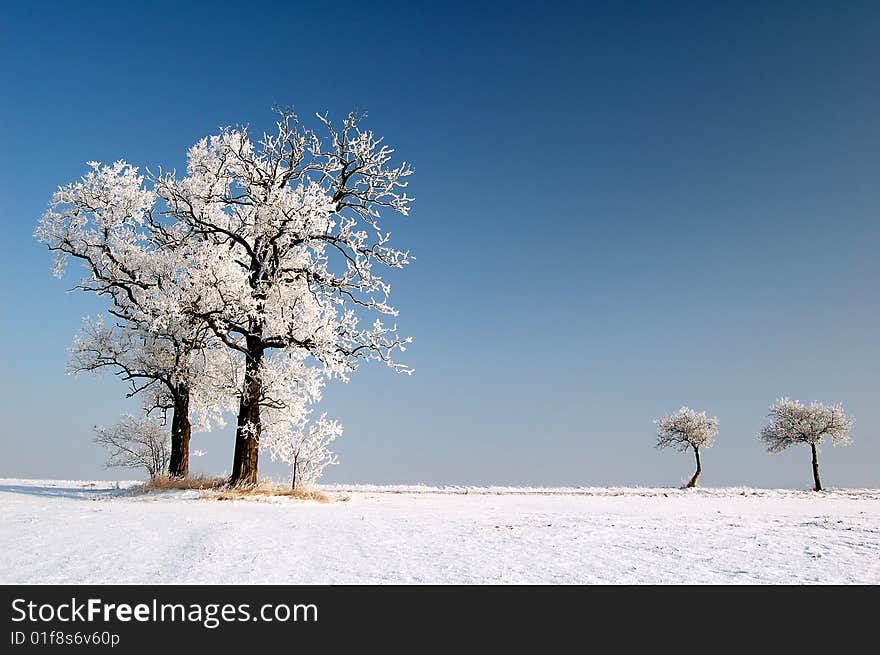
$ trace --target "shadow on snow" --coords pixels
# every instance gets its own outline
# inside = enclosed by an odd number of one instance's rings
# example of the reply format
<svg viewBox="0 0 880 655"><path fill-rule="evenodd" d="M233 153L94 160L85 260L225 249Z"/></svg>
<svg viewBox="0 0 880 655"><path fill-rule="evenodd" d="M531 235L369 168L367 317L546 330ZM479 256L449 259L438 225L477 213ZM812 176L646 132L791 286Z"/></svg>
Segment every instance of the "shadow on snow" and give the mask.
<svg viewBox="0 0 880 655"><path fill-rule="evenodd" d="M84 500L123 495L131 492L123 488L93 488L87 487L35 485L20 485L0 484L0 493L5 492L44 497L52 497Z"/></svg>

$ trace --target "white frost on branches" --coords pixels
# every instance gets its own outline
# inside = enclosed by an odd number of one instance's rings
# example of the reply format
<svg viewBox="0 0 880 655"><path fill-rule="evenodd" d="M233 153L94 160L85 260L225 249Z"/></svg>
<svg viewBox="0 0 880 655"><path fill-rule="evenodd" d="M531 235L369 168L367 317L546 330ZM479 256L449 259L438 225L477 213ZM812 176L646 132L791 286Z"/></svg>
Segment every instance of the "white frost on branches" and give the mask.
<svg viewBox="0 0 880 655"><path fill-rule="evenodd" d="M346 379L365 360L379 360L400 373L412 370L393 359L411 340L398 334L384 270L404 268L411 260L409 253L392 245L385 214L408 215L412 200L405 192L412 168L407 162L391 163L394 151L352 114L337 123L320 114L318 132L301 124L294 112L280 108L275 130L253 141L245 128L226 128L197 142L188 152L185 175L160 170L145 177L123 160L107 166L93 161L83 179L59 189L34 234L55 253L55 273L61 276L70 258L82 262L85 272L75 288L109 299L109 321L87 323L72 352L72 371L111 370L130 384L130 395L149 389L146 407L174 408L175 415L193 412L197 428L222 423L224 415L238 415L233 483L255 483L258 448L262 446L280 458L294 438L304 445L292 449L303 454L318 442L317 454L342 431L338 424L323 417L306 429L311 408L320 398L321 377ZM189 434L189 425L172 425L173 436ZM308 461L325 462L333 458L311 454Z"/></svg>
<svg viewBox="0 0 880 655"><path fill-rule="evenodd" d="M697 449L711 447L718 430L718 419L714 417L708 417L705 411L698 412L683 405L677 412L654 420L657 427L657 448L670 447L680 452L684 452L691 448Z"/></svg>
<svg viewBox="0 0 880 655"><path fill-rule="evenodd" d="M164 414L174 406L172 392L187 388L192 398L188 408L198 419L195 431L209 431L214 427L223 427L222 409L230 408L229 398L219 396L211 373L219 366L213 361L222 356L222 352L204 342L200 348L195 348L176 339L166 331L152 332L142 324L111 320L103 316L95 318L85 317L81 330L69 351L68 372L74 376L86 371L99 375L107 369L130 385L127 397L138 395L142 398L144 411L150 413L157 409Z"/></svg>
<svg viewBox="0 0 880 655"><path fill-rule="evenodd" d="M293 488L306 488L317 482L326 467L337 462L336 456L329 448L330 444L343 433L343 429L339 421L329 420L324 413L315 420L310 420L306 413L296 424L289 423L280 430L264 431L261 441L263 446L270 454L273 461L279 460L291 466Z"/></svg>
<svg viewBox="0 0 880 655"><path fill-rule="evenodd" d="M240 378L236 454L231 479L234 484L255 484L257 455L264 432L277 423L297 425L301 416L274 417L279 392L266 389L273 357L312 358L325 376L346 379L364 360L378 360L403 373L411 370L393 359L395 351L403 351L410 339L397 336L396 326L382 320L398 314L389 301L390 286L382 277L383 269L404 267L410 260L408 253L391 246L391 236L380 221L384 212L408 215L411 200L404 191L412 168L406 163L391 165L392 150L370 131L359 127L360 118L351 114L338 127L322 116L324 138L302 125L294 113L280 109L275 132L252 142L246 128L227 128L200 141L188 151L186 176L163 172L151 178L165 217L175 225L174 236L186 248L192 286L183 308L185 315L208 326L215 337L244 361ZM300 404L295 395L281 401L290 409Z"/></svg>
<svg viewBox="0 0 880 655"><path fill-rule="evenodd" d="M306 366L300 353L289 355L277 355L263 361L261 372L263 387L260 446L270 454L272 461L282 461L291 467L293 488L307 487L317 482L326 467L338 461L328 446L344 432L341 424L323 414L316 419L312 419L312 406L320 402L324 380L319 370Z"/></svg>
<svg viewBox="0 0 880 655"><path fill-rule="evenodd" d="M213 421L200 420L197 429L206 429L219 422L218 400L205 391L215 387L206 377L208 362L222 347L205 324L183 312L192 290L192 256L173 221L168 221L156 209L157 197L134 167L121 161L109 166L90 161L90 171L80 180L58 189L48 211L41 217L35 236L55 253L55 275L63 275L68 260L81 261L84 272L75 288L108 299L107 317L86 320L71 349L68 370L73 373L111 371L129 384L128 396L139 394L148 413L158 408L164 414L173 409L171 475L186 475L188 459L186 453L190 430L189 412ZM230 403L220 400L224 408Z"/></svg>
<svg viewBox="0 0 880 655"><path fill-rule="evenodd" d="M381 277L381 268L402 268L411 261L408 253L392 247L390 234L379 224L381 208L408 215L411 199L402 191L412 170L408 164L389 166L392 150L371 132L358 127L359 116L349 116L338 131L326 117L319 117L331 139L325 144L312 129L303 128L294 114L281 110L276 132L252 143L246 128L225 128L220 134L204 138L188 151L187 176L164 173L153 178L156 194L165 203L164 215L174 220L182 236L190 244L195 286L189 298L188 313L206 322L226 345L258 359L265 349L305 349L322 364L327 374L345 379L362 359L379 359L400 372L411 370L391 359L394 350L403 350L410 339L397 337L396 328L375 316L368 327L360 326L365 312L395 317L398 311L389 304L390 285Z"/></svg>
<svg viewBox="0 0 880 655"><path fill-rule="evenodd" d="M817 447L824 438L830 437L834 445L846 445L850 443L849 433L855 421L845 414L841 404L831 405L814 402L807 406L796 400L781 398L771 405L769 409L770 423L761 430L759 437L766 445L769 452L778 453L795 444L804 443Z"/></svg>
<svg viewBox="0 0 880 655"><path fill-rule="evenodd" d="M150 268L143 245L148 236L147 219L155 202L155 193L143 187L143 176L138 174L138 169L122 161L109 165L102 165L98 162L87 162L91 169L80 181L59 188L54 195L50 208L41 218L35 236L55 252L54 274L63 276L68 260L72 257L82 260L93 275L83 279L82 285L96 291L113 292L106 284L106 277L117 277L145 287L153 282L139 274L136 264L143 264Z"/></svg>
<svg viewBox="0 0 880 655"><path fill-rule="evenodd" d="M110 427L96 426L95 431L96 435L94 441L108 450L110 455L104 467L141 468L145 468L151 477L159 475L166 469L170 456L170 439L164 424L160 419L148 416L136 417L127 414L122 416L120 422Z"/></svg>

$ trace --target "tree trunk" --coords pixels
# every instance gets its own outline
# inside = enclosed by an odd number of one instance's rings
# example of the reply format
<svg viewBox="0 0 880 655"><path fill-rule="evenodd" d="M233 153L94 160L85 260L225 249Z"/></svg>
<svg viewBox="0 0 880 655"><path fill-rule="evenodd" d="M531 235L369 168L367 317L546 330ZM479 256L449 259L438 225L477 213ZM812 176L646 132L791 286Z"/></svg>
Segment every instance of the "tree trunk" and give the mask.
<svg viewBox="0 0 880 655"><path fill-rule="evenodd" d="M177 390L174 400L173 414L171 428L171 449L169 465L169 476L174 477L187 477L189 470L189 455L191 432L191 425L189 417L189 411L190 393L188 388L183 387Z"/></svg>
<svg viewBox="0 0 880 655"><path fill-rule="evenodd" d="M246 367L244 385L240 399L232 473L230 480L231 485L256 485L258 477L258 464L260 429L260 399L262 388L259 370L263 355L263 348L259 340L248 338L248 347L249 353L246 359Z"/></svg>
<svg viewBox="0 0 880 655"><path fill-rule="evenodd" d="M701 463L699 449L698 447L694 447L694 450L696 462L696 470L693 476L687 484L685 488L693 488L697 486L699 478L701 474Z"/></svg>
<svg viewBox="0 0 880 655"><path fill-rule="evenodd" d="M818 457L817 448L815 444L811 443L812 459L812 466L814 481L814 491L821 491L822 487L820 479Z"/></svg>

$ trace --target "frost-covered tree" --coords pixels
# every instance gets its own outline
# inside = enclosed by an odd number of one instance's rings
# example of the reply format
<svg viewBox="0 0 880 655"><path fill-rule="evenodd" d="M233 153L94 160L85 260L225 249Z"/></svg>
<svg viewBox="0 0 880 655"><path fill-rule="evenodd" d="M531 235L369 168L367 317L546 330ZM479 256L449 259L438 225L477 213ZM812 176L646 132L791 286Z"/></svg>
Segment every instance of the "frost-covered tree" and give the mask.
<svg viewBox="0 0 880 655"><path fill-rule="evenodd" d="M70 351L68 371L73 374L88 372L99 374L107 369L130 386L126 397L140 396L147 415L159 410L164 418L171 412L171 445L168 474L173 477L185 477L189 472L190 442L193 430L193 414L197 429L208 431L215 425L223 426L222 401L217 395L216 383L212 378L207 358L221 356L218 350L209 346L205 334L192 341L177 338L167 330L153 331L131 322L113 321L108 325L102 316L94 320L87 317Z"/></svg>
<svg viewBox="0 0 880 655"><path fill-rule="evenodd" d="M324 382L319 370L305 365L302 353L292 355L275 355L265 360L262 377L264 393L261 417L262 431L260 441L261 449L268 451L273 461L282 461L291 467L293 489L311 486L318 480L327 466L336 463L336 456L328 446L343 433L342 425L323 414L312 420L312 406L320 401Z"/></svg>
<svg viewBox="0 0 880 655"><path fill-rule="evenodd" d="M330 450L330 444L342 434L343 428L336 420L328 420L325 413L314 420L304 419L299 422L286 425L283 430L264 430L261 440L263 448L269 452L273 461L279 460L291 467L291 489L306 488L316 483L328 465L337 463L336 455Z"/></svg>
<svg viewBox="0 0 880 655"><path fill-rule="evenodd" d="M121 161L109 166L90 161L90 171L80 180L58 189L47 212L41 217L35 236L55 253L55 274L61 278L70 259L83 263L84 273L75 289L95 294L109 301L108 311L115 325L105 326L103 322L87 322L71 353L70 371L77 372L110 369L130 383L130 395L149 390L156 406L172 410L170 475L185 476L188 472L191 427L189 413L192 387L202 377L204 351L215 334L201 321L181 312L181 300L189 295L188 273L193 263L173 225L155 212L156 194L147 188L137 169Z"/></svg>
<svg viewBox="0 0 880 655"><path fill-rule="evenodd" d="M188 242L197 274L186 313L210 326L217 338L244 358L231 483L256 484L261 434L265 362L274 352L289 355L302 351L321 365L324 374L345 379L365 359L379 359L396 370L410 372L392 360L392 354L409 341L397 336L396 326L383 324L381 317L398 315L388 301L390 287L381 274L383 268L402 268L410 261L407 253L394 248L380 220L385 211L408 215L411 200L403 190L412 171L408 164L391 165L392 151L371 131L361 129L359 117L351 115L337 128L327 117L319 117L326 138L301 125L294 113L281 109L276 131L253 144L245 128L225 129L219 134L202 140L189 150L186 176L164 173L155 178L155 191L165 204L164 215L174 220L181 238Z"/></svg>
<svg viewBox="0 0 880 655"><path fill-rule="evenodd" d="M769 452L778 453L793 445L802 443L810 446L812 457L812 467L815 491L822 491L819 469L818 448L823 439L830 438L834 445L848 445L850 441L849 433L855 420L846 415L840 404L828 405L813 401L808 407L796 400L781 398L769 407L770 422L761 430L759 437L767 446Z"/></svg>
<svg viewBox="0 0 880 655"><path fill-rule="evenodd" d="M389 303L390 286L383 278L383 269L405 267L410 255L391 245L391 237L382 224L382 213L408 214L411 202L404 190L412 170L408 164L391 165L392 151L374 132L360 128L361 117L350 115L338 125L319 115L323 137L303 126L292 112L280 109L277 130L252 143L245 128L229 128L202 140L189 150L186 174L164 173L149 176L150 189L135 168L122 161L107 167L91 162L92 171L79 182L60 188L42 219L35 235L56 253L56 274L62 274L67 259L82 261L87 272L77 288L110 299L109 314L119 322L120 335L155 355L155 345L171 345L170 350L129 370L129 361L105 342L110 351L87 361L80 369L111 367L132 381L146 375L167 377L165 354L182 352L174 391L175 416L187 417L183 409L195 381L207 377L205 416L222 414L228 379L239 379L236 438L231 483L248 485L257 482L266 363L276 355L311 357L325 376L345 379L365 360L381 360L396 371L411 372L391 358L410 341L397 335L397 328L382 321L398 313ZM231 353L218 364L204 352L217 341ZM176 453L185 439L175 437L172 448Z"/></svg>
<svg viewBox="0 0 880 655"><path fill-rule="evenodd" d="M669 447L681 452L685 452L690 449L694 451L696 462L696 471L685 487L689 488L696 487L702 471L700 453L701 449L711 447L718 430L718 419L714 417L708 417L705 412L698 412L683 405L676 413L659 418L654 421L657 427L657 448L664 448Z"/></svg>
<svg viewBox="0 0 880 655"><path fill-rule="evenodd" d="M119 423L107 428L99 426L95 428L96 435L94 441L110 451L105 467L142 468L146 469L151 478L165 472L170 456L170 446L168 434L162 422L157 418L148 416L136 417L129 415L123 415Z"/></svg>

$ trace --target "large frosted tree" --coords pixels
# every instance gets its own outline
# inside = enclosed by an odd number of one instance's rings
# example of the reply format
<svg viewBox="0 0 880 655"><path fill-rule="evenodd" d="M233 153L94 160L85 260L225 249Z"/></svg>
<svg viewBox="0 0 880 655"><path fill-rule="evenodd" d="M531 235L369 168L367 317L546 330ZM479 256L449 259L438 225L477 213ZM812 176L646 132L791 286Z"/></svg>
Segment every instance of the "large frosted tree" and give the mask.
<svg viewBox="0 0 880 655"><path fill-rule="evenodd" d="M237 426L231 483L256 484L264 413L273 411L272 424L299 424L315 398L304 401L302 386L311 378L302 369L317 366L323 376L345 379L365 360L378 359L397 371L410 372L392 357L408 343L387 320L397 315L383 271L407 266L410 255L392 245L382 214L408 215L411 202L405 191L412 169L407 163L391 164L393 151L353 114L337 125L318 115L319 132L303 126L292 112L280 109L275 131L253 142L245 128L226 128L189 149L185 176L161 171L145 180L134 167L121 161L106 167L92 161L92 169L81 181L58 189L49 211L41 218L36 236L57 254L56 273L60 274L71 257L84 263L85 274L76 288L108 298L113 325L105 329L92 326L74 348L73 370L112 370L132 384L130 394L150 389L153 405L173 408L171 474L185 474L190 427L188 411L196 384L201 388L203 415L220 416L226 408L231 388L237 399ZM305 377L284 390L292 396L281 397L266 385L279 365Z"/></svg>
<svg viewBox="0 0 880 655"><path fill-rule="evenodd" d="M810 446L812 458L812 468L815 491L822 491L818 455L818 447L823 440L830 439L834 445L846 445L850 443L849 433L854 422L844 411L840 404L830 405L814 402L807 406L796 400L781 398L769 407L769 422L761 431L759 437L766 445L770 453L778 453L795 444L805 444Z"/></svg>
<svg viewBox="0 0 880 655"><path fill-rule="evenodd" d="M702 470L700 453L702 449L711 447L718 430L718 420L714 417L708 417L705 412L698 412L685 406L674 413L655 420L657 428L657 448L672 448L680 452L693 450L696 462L696 471L685 487L690 488L696 487Z"/></svg>
<svg viewBox="0 0 880 655"><path fill-rule="evenodd" d="M193 261L174 226L156 212L156 194L147 188L136 168L122 161L109 165L89 162L90 170L80 181L63 186L55 194L49 209L40 219L35 236L56 254L54 274L62 277L70 260L81 262L83 274L74 288L107 299L110 322L88 322L71 350L71 372L111 370L130 384L129 396L149 390L151 400L144 403L148 410L157 407L172 411L169 475L184 476L188 473L192 387L203 378L205 351L216 337L203 321L183 312L181 304L191 293L189 278Z"/></svg>
<svg viewBox="0 0 880 655"><path fill-rule="evenodd" d="M179 235L192 252L195 284L184 314L207 324L221 342L244 358L231 482L236 485L257 483L265 379L272 355L304 353L321 366L325 375L345 378L365 359L379 359L398 371L408 371L391 357L408 342L381 318L398 314L389 303L390 285L382 278L382 269L405 267L410 256L391 245L390 235L381 223L382 213L408 214L411 200L404 191L412 168L406 163L391 165L392 151L373 132L360 128L360 118L351 114L338 126L319 115L322 135L302 125L292 111L280 110L276 130L253 143L245 128L230 128L200 141L189 150L186 176L164 173L155 177L155 191L165 204L164 214L177 226Z"/></svg>

